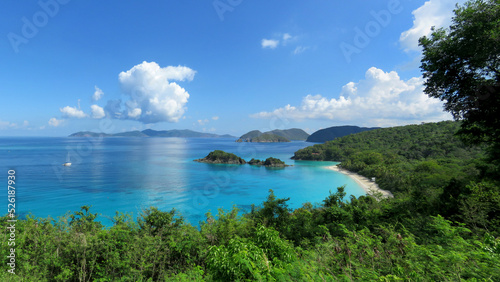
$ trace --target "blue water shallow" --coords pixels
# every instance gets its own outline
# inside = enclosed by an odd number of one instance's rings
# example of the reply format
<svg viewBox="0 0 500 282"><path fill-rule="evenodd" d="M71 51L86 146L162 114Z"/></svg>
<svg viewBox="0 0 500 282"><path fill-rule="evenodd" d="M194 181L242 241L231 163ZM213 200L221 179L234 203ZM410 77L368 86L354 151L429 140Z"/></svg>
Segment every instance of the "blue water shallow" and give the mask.
<svg viewBox="0 0 500 282"><path fill-rule="evenodd" d="M13 168L16 172L16 213L22 216L31 213L38 217L58 217L69 211L77 211L84 205L92 205L91 211L102 214L99 219L107 226L111 225L110 219L117 211L131 213L135 219L146 207L155 206L163 210L178 209L192 225L198 225L199 221L206 219L206 212L216 213L218 208L230 209L234 204L244 211L254 204L261 204L267 198L269 189L273 189L277 197L290 197L289 206L295 209L307 202L319 203L326 198L330 190L334 192L338 186L345 185L347 194L358 197L365 194L362 188L348 176L326 169L332 162L295 161L290 159L297 150L313 144L305 142L277 143L235 143L234 139L192 138L38 138L31 137L15 138L2 137L0 141L1 168L7 181L7 171ZM248 161L252 158L264 159L271 156L282 159L291 166L283 169L274 169L244 165L218 165L193 162L216 149L234 153ZM69 154L72 164L69 168L62 165ZM7 198L5 194L5 208L7 208Z"/></svg>

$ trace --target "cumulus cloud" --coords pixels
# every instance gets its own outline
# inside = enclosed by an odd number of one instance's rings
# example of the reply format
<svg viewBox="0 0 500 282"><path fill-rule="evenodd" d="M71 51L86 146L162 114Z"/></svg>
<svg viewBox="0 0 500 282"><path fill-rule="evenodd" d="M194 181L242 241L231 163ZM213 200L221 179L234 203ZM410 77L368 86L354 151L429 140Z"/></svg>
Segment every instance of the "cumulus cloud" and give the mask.
<svg viewBox="0 0 500 282"><path fill-rule="evenodd" d="M101 99L104 94L104 93L101 89L96 86L95 87L95 91L92 98L94 100L92 101L97 101Z"/></svg>
<svg viewBox="0 0 500 282"><path fill-rule="evenodd" d="M121 101L117 100L113 101L109 101L105 109L112 117L138 120L144 123L153 123L165 121L170 122L177 122L182 116L186 110L185 106L190 95L186 90L173 81L189 81L193 80L196 71L184 66L176 66L160 67L156 62L143 62L126 71L119 74L119 80L122 90L130 98L125 103L125 110L121 110Z"/></svg>
<svg viewBox="0 0 500 282"><path fill-rule="evenodd" d="M70 118L83 118L88 116L84 113L84 112L79 109L78 109L75 107L65 106L67 107L61 108L60 109L61 113L63 113L63 116Z"/></svg>
<svg viewBox="0 0 500 282"><path fill-rule="evenodd" d="M400 43L406 52L413 51L420 51L420 47L418 45L418 41L420 37L430 35L431 31L431 27L435 26L437 28L442 27L446 27L450 25L456 3L461 4L465 2L465 0L429 0L422 6L413 11L412 13L414 17L413 25L410 29L403 32L400 36Z"/></svg>
<svg viewBox="0 0 500 282"><path fill-rule="evenodd" d="M262 112L251 115L255 118L273 118L277 117L295 120L316 119L333 120L338 122L372 126L389 126L451 119L451 116L443 111L443 104L439 100L428 97L423 91L423 79L415 77L404 82L395 71L388 72L372 67L365 73L365 79L358 82L350 82L343 86L340 97L329 99L320 95L308 95L304 97L300 106L287 105L270 112Z"/></svg>
<svg viewBox="0 0 500 282"><path fill-rule="evenodd" d="M100 119L105 117L105 112L103 108L97 105L91 105L92 118L96 119Z"/></svg>
<svg viewBox="0 0 500 282"><path fill-rule="evenodd" d="M213 118L212 116L212 120L216 121L220 118L218 116L214 116Z"/></svg>
<svg viewBox="0 0 500 282"><path fill-rule="evenodd" d="M66 120L59 120L55 118L51 118L48 122L49 125L55 127L61 126L64 122Z"/></svg>
<svg viewBox="0 0 500 282"><path fill-rule="evenodd" d="M273 49L277 48L279 44L279 40L269 39L262 39L261 44L262 48L266 48Z"/></svg>

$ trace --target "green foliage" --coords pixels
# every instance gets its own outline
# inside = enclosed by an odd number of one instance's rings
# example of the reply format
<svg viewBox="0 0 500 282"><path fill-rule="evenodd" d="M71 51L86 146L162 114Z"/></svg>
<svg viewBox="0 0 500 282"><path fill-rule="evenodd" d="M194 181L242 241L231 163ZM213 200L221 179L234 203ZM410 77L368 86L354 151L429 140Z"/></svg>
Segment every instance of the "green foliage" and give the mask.
<svg viewBox="0 0 500 282"><path fill-rule="evenodd" d="M280 199L276 198L272 189L269 190L269 195L266 201L264 202L262 207L253 208L251 213L249 214L249 218L267 227L272 227L280 231L284 229L286 226L290 217L290 210L286 202L291 198L286 198Z"/></svg>
<svg viewBox="0 0 500 282"><path fill-rule="evenodd" d="M295 159L341 161L340 167L370 178L375 176L377 184L383 189L390 191L402 200L398 203L394 202L389 212L395 216L387 219L396 222L400 220L406 221L405 216L408 213L418 216L435 215L441 214L451 219L463 222L476 233L482 233L486 229L498 234L500 201L495 172L497 168L485 161L484 146L471 147L463 143L455 134L460 128L460 122L444 122L379 129L346 136L324 144L318 144L295 152ZM343 210L330 210L330 218L343 218Z"/></svg>
<svg viewBox="0 0 500 282"><path fill-rule="evenodd" d="M270 157L263 161L253 158L247 163L251 165L270 167L285 167L287 166L284 161L281 160L276 158Z"/></svg>
<svg viewBox="0 0 500 282"><path fill-rule="evenodd" d="M436 30L428 37L422 37L419 42L423 49L423 56L421 68L424 72L425 84L425 91L429 96L438 98L445 101L445 109L453 114L456 119L463 121L460 133L462 139L474 144L483 143L492 145L491 157L496 161L500 161L500 155L498 150L500 142L500 125L498 116L500 101L500 43L500 2L496 0L472 0L456 8L451 27L447 30L442 28Z"/></svg>
<svg viewBox="0 0 500 282"><path fill-rule="evenodd" d="M244 164L247 162L233 153L228 153L221 150L215 150L211 152L205 157L206 158L195 160L196 161L201 162L212 163L233 164Z"/></svg>
<svg viewBox="0 0 500 282"><path fill-rule="evenodd" d="M173 210L165 212L153 207L144 211L135 224L129 215L117 213L111 228L87 228L89 222L96 222L88 209L61 218L52 224L50 219L28 217L16 223L16 277L6 272L7 264L2 264L0 277L2 281L173 281L336 281L347 280L413 281L500 280L499 239L488 233L481 237L477 236L461 224L453 223L440 216L430 217L420 223L417 229L408 229L400 223L391 226L385 219L399 205L391 200L377 201L370 197L345 199L344 187L339 187L336 193L330 193L320 207L307 204L291 212L286 206L287 199L277 199L271 189L268 199L251 213L239 217L237 207L229 211L220 210L216 218L207 213L207 220L197 229L188 224ZM9 250L6 245L8 234L2 233L0 239L3 243L0 253L5 263ZM481 190L486 198L492 195L487 183L479 183L468 188ZM7 216L0 218L1 228L7 227Z"/></svg>

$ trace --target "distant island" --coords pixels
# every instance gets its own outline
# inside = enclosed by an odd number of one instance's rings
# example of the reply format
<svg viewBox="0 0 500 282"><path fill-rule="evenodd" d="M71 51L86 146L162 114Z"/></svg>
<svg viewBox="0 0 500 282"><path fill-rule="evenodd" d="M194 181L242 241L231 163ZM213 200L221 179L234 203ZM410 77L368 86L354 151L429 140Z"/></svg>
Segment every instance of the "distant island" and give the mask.
<svg viewBox="0 0 500 282"><path fill-rule="evenodd" d="M205 133L188 130L163 130L159 131L150 129L147 129L142 131L132 131L113 134L102 133L98 133L89 131L84 131L71 134L69 137L171 137L194 138L236 138L235 136L227 135L221 135L209 133Z"/></svg>
<svg viewBox="0 0 500 282"><path fill-rule="evenodd" d="M292 129L280 130L276 130L268 131L263 133L258 130L254 130L247 133L241 136L236 142L289 142L292 140L305 141L308 137L310 135L301 129L293 128Z"/></svg>
<svg viewBox="0 0 500 282"><path fill-rule="evenodd" d="M322 143L333 140L337 138L345 136L356 133L377 129L381 127L375 127L367 128L369 127L347 126L334 126L328 128L319 130L315 132L308 137L306 141L311 142Z"/></svg>
<svg viewBox="0 0 500 282"><path fill-rule="evenodd" d="M204 163L217 164L246 164L247 162L243 159L232 153L228 153L224 151L220 150L215 150L210 152L207 156L201 159L197 159L193 161ZM287 166L284 161L276 158L271 157L263 161L257 159L253 159L248 162L248 164L256 166L273 167L277 168L278 167L285 167Z"/></svg>

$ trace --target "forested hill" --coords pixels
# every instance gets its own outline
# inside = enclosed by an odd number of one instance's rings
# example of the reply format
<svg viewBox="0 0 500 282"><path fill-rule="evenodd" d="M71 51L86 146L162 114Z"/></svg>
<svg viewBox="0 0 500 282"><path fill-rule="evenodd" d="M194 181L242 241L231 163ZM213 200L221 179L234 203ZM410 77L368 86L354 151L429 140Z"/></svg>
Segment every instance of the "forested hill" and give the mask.
<svg viewBox="0 0 500 282"><path fill-rule="evenodd" d="M411 125L388 128L382 128L349 135L322 144L318 144L296 151L293 159L301 160L342 161L356 153L369 151L409 160L419 160L455 157L460 158L464 157L466 158L477 157L478 149L473 149L465 145L455 134L460 126L459 122L449 121L435 123L429 123L418 125Z"/></svg>
<svg viewBox="0 0 500 282"><path fill-rule="evenodd" d="M377 182L382 188L395 192L408 191L413 186L442 187L454 178L463 178L475 174L476 170L472 168L474 162L483 156L483 151L478 147L469 147L463 144L455 134L460 126L459 122L446 121L442 122L378 129L345 136L329 142L308 147L295 152L293 159L302 160L340 161L342 167L369 177L377 177Z"/></svg>
<svg viewBox="0 0 500 282"><path fill-rule="evenodd" d="M364 127L352 126L335 126L319 130L315 132L308 137L306 141L311 142L323 143L324 142L333 140L337 138L352 134L375 129L378 129L378 127L368 128Z"/></svg>
<svg viewBox="0 0 500 282"><path fill-rule="evenodd" d="M262 133L262 132L258 130L254 130L247 133L241 136L236 142L290 142L290 140L298 140L302 141L308 138L309 134L302 130L303 129L293 128L292 129L278 130L278 129Z"/></svg>

